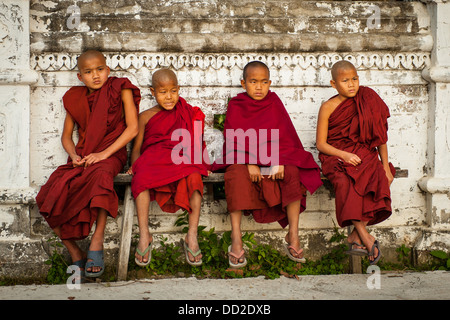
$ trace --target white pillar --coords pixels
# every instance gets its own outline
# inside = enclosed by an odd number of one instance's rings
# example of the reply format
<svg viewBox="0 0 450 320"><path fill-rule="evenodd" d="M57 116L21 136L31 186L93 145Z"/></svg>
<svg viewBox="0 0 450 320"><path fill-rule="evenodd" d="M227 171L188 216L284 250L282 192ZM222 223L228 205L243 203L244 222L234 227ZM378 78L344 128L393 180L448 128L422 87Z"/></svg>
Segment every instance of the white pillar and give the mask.
<svg viewBox="0 0 450 320"><path fill-rule="evenodd" d="M450 27L448 23L450 15L450 2L438 0L426 1L428 9L430 13L432 33L434 41L434 45L431 56L431 66L423 72L424 78L430 82L430 97L428 126L427 175L419 181L419 187L427 193L427 223L429 227L429 232L424 234L420 244L423 248L448 250L450 246Z"/></svg>
<svg viewBox="0 0 450 320"><path fill-rule="evenodd" d="M0 5L0 132L0 189L25 189L29 187L29 151L30 105L30 85L38 80L38 74L30 69L29 0L1 0Z"/></svg>

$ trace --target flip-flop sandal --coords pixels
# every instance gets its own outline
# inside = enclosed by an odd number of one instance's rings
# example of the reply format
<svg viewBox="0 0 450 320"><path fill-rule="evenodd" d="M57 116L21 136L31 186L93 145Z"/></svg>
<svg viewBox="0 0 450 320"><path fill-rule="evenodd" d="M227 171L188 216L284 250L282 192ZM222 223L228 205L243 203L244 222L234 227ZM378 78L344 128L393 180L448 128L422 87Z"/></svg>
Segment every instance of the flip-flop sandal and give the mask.
<svg viewBox="0 0 450 320"><path fill-rule="evenodd" d="M78 266L79 270L80 283L83 283L85 279L84 280L85 274L85 270L81 270L85 268L86 263L87 259L81 259L72 263L72 265ZM75 278L74 280L76 280Z"/></svg>
<svg viewBox="0 0 450 320"><path fill-rule="evenodd" d="M369 254L367 249L357 248L353 248L354 245L358 247L363 247L365 246L356 242L351 242L353 243L348 243L349 249L350 250L345 251L346 254L360 256L365 256Z"/></svg>
<svg viewBox="0 0 450 320"><path fill-rule="evenodd" d="M241 268L247 265L247 260L244 255L245 255L245 253L244 249L241 249L241 251L239 255L234 254L236 253L231 252L231 245L229 245L228 250L228 255L233 257L237 259L238 263L233 263L229 257L229 266L232 268ZM239 262L239 261L242 257L244 258L243 262Z"/></svg>
<svg viewBox="0 0 450 320"><path fill-rule="evenodd" d="M381 257L382 254L380 248L379 248L379 244L377 240L376 239L373 245L369 254L369 256L374 256L374 251L376 247L378 250L378 254L376 258L372 261L368 260L370 261L370 265L374 265L378 262Z"/></svg>
<svg viewBox="0 0 450 320"><path fill-rule="evenodd" d="M151 246L152 248L152 242L150 242L147 248L142 252L136 246L136 253L142 257L143 258L149 252L148 260L145 262L142 261L142 262L136 257L135 256L135 261L138 266L143 267L147 266L150 263L152 255Z"/></svg>
<svg viewBox="0 0 450 320"><path fill-rule="evenodd" d="M297 251L294 247L286 243L284 247L289 258L294 261L297 262L305 263L306 261L306 259L304 258L298 258L292 255L290 251L290 249L294 250L296 255L298 255L303 252L303 249L301 248Z"/></svg>
<svg viewBox="0 0 450 320"><path fill-rule="evenodd" d="M102 275L104 271L103 250L98 250L100 251L88 251L87 256L87 260L92 260L87 262L85 266L85 276L88 277L98 277ZM94 267L100 267L101 269L100 271L96 272L90 272L86 270L90 268L92 269Z"/></svg>
<svg viewBox="0 0 450 320"><path fill-rule="evenodd" d="M200 249L196 252L194 253L188 246L184 240L183 244L184 243L185 256L186 262L192 266L201 266L202 264L202 259L201 259L198 261L192 261L189 259L188 252L191 253L191 254L194 258L201 254L201 250Z"/></svg>

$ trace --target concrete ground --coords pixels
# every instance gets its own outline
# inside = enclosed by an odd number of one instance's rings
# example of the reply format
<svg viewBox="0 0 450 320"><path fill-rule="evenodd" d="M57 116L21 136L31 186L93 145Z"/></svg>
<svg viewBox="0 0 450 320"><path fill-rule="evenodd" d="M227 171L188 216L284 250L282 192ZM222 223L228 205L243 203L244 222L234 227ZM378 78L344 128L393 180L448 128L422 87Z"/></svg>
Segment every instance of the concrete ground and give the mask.
<svg viewBox="0 0 450 320"><path fill-rule="evenodd" d="M70 288L66 285L41 285L7 286L0 287L0 300L172 300L179 304L185 300L189 301L196 300L197 304L207 300L213 300L222 304L227 304L227 300L258 300L262 303L278 300L446 300L450 299L450 272L440 271L417 273L380 273L376 271L371 274L346 274L342 275L302 276L295 278L280 277L274 280L269 280L262 277L238 279L211 279L181 278L116 282L108 283L104 282L80 284L78 288Z"/></svg>

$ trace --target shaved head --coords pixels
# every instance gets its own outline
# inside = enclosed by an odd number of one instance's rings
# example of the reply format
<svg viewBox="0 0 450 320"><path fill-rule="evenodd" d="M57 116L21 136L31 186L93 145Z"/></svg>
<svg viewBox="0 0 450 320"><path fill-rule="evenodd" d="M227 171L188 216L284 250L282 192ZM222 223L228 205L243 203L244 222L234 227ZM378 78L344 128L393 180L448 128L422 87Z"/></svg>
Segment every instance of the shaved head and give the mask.
<svg viewBox="0 0 450 320"><path fill-rule="evenodd" d="M88 50L80 55L77 59L77 64L78 70L82 70L81 69L86 61L93 58L100 58L105 64L106 66L106 59L102 53L96 50Z"/></svg>
<svg viewBox="0 0 450 320"><path fill-rule="evenodd" d="M244 67L243 72L243 80L245 81L247 77L248 73L248 70L252 68L258 68L256 67L264 68L268 73L270 78L270 71L266 64L260 61L253 61L251 62L250 62Z"/></svg>
<svg viewBox="0 0 450 320"><path fill-rule="evenodd" d="M155 88L165 82L172 82L176 85L178 85L178 82L176 74L171 70L169 69L161 69L153 73L152 78L152 87Z"/></svg>
<svg viewBox="0 0 450 320"><path fill-rule="evenodd" d="M337 62L332 66L331 71L332 79L335 80L336 80L338 75L341 70L345 70L345 71L349 70L353 70L352 69L356 71L356 69L352 63L346 60L342 60Z"/></svg>

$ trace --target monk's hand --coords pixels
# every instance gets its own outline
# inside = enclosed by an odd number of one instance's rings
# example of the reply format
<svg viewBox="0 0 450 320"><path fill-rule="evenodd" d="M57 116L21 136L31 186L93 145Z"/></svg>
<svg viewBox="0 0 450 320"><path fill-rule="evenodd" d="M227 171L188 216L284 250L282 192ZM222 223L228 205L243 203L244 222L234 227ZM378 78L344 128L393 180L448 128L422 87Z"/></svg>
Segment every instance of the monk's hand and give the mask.
<svg viewBox="0 0 450 320"><path fill-rule="evenodd" d="M270 176L269 174L268 178L273 180L280 179L280 180L284 179L284 165L277 165L271 167Z"/></svg>
<svg viewBox="0 0 450 320"><path fill-rule="evenodd" d="M249 173L251 182L260 182L263 177L261 174L261 172L260 168L256 165L254 165L248 164L247 166Z"/></svg>
<svg viewBox="0 0 450 320"><path fill-rule="evenodd" d="M127 171L126 173L130 175L133 175L132 167L130 167Z"/></svg>
<svg viewBox="0 0 450 320"><path fill-rule="evenodd" d="M342 154L342 158L346 164L347 163L348 163L354 166L361 164L361 159L355 154L350 153L348 152L344 152L343 156Z"/></svg>
<svg viewBox="0 0 450 320"><path fill-rule="evenodd" d="M387 169L386 167L384 168L386 173L386 176L388 180L389 186L390 186L394 179L394 178L390 169L388 165Z"/></svg>
<svg viewBox="0 0 450 320"><path fill-rule="evenodd" d="M85 163L85 167L87 167L94 164L107 158L102 152L98 153L92 153L87 156L84 157L83 160Z"/></svg>
<svg viewBox="0 0 450 320"><path fill-rule="evenodd" d="M76 155L72 155L74 156L71 156L73 167L75 167L84 166L85 164L81 157L82 156Z"/></svg>

